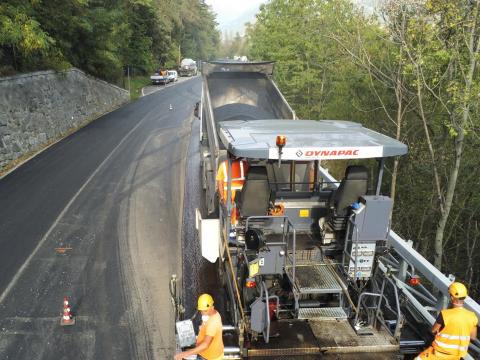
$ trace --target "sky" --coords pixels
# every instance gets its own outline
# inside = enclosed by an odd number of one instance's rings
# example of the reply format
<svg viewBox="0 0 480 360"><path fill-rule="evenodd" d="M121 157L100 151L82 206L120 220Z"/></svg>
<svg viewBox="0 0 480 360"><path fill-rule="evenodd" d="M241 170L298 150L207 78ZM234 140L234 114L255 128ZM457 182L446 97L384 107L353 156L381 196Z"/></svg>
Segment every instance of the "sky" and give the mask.
<svg viewBox="0 0 480 360"><path fill-rule="evenodd" d="M238 31L242 36L244 29L244 23L253 21L260 4L268 2L268 0L205 0L207 4L212 6L213 10L217 15L217 21L219 24L219 28L222 33L226 32L232 32L234 33ZM373 11L375 0L353 0L353 2L363 6L369 14Z"/></svg>
<svg viewBox="0 0 480 360"><path fill-rule="evenodd" d="M243 14L252 12L258 8L261 3L267 2L264 0L206 0L207 4L212 6L213 10L217 15L217 20L219 24L220 29L228 28L228 24L234 22L238 19L242 17Z"/></svg>

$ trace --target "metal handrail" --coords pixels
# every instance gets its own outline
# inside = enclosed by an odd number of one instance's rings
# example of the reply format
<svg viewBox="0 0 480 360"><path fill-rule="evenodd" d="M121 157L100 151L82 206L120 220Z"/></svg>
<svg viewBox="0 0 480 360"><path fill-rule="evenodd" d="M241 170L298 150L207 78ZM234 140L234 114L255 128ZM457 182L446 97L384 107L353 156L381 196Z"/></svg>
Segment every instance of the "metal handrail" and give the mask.
<svg viewBox="0 0 480 360"><path fill-rule="evenodd" d="M452 281L413 248L410 243L401 238L401 237L392 230L390 230L387 237L387 243L395 252L399 256L410 264L416 271L416 272L421 274L437 289L444 295L448 297L448 288ZM468 296L465 301L465 307L474 312L480 319L480 304ZM320 166L319 171L324 178L336 186L338 182L330 173ZM432 316L431 321L432 325L435 319Z"/></svg>
<svg viewBox="0 0 480 360"><path fill-rule="evenodd" d="M274 299L276 301L276 305L277 311L278 312L279 303L280 301L278 296L274 295L269 295L267 287L264 281L262 281L261 284L261 290L260 297L262 300L263 296L263 292L265 292L266 313L266 317L267 327L263 332L265 343L269 343L270 331L271 320L270 316L269 305L270 299Z"/></svg>
<svg viewBox="0 0 480 360"><path fill-rule="evenodd" d="M431 283L436 288L444 295L448 297L448 288L452 281L420 254L408 243L392 230L390 231L387 242L395 251L398 255L409 263ZM480 305L470 297L465 298L465 307L475 313L480 319Z"/></svg>
<svg viewBox="0 0 480 360"><path fill-rule="evenodd" d="M356 315L354 319L354 325L355 327L358 323L358 321L360 314L362 306L362 302L363 298L368 296L373 297L377 297L381 298L383 297L383 293L384 283L382 285L382 293L380 294L376 293L364 292L360 294L357 305L357 310ZM380 304L380 300L376 306L377 311L379 306L378 304ZM372 325L373 327L373 323L368 325Z"/></svg>
<svg viewBox="0 0 480 360"><path fill-rule="evenodd" d="M390 228L387 238L387 243L401 259L405 260L410 266L423 276L437 289L445 296L448 296L448 288L453 280L446 276L412 247L412 243L404 240ZM425 306L420 303L412 292L411 293L405 283L399 279L393 277L394 289L397 293L397 288L401 290L403 295L407 297L410 303L416 310L420 312L426 321L433 325L435 319L427 310ZM465 301L465 307L474 312L480 319L480 304L468 296ZM337 181L326 169L319 167L319 171L323 178L331 182L338 188ZM380 267L384 273L388 272L387 267L380 262ZM473 349L480 345L480 342L473 341L471 345ZM472 359L471 355L467 355L465 359Z"/></svg>

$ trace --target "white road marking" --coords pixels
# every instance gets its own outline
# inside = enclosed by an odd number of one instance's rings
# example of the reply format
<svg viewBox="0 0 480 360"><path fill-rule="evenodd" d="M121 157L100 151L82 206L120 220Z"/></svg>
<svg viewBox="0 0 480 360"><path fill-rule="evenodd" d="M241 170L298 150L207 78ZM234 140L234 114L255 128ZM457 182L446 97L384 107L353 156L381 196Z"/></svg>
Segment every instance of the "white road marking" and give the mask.
<svg viewBox="0 0 480 360"><path fill-rule="evenodd" d="M55 227L56 227L62 217L63 217L80 194L91 181L94 177L112 156L115 152L125 141L143 122L146 117L144 117L141 121L127 133L117 145L102 162L89 177L82 186L75 194L55 220L46 233L42 238L33 251L30 255L22 265L19 270L12 279L6 288L2 293L0 297L0 304L3 302L22 275L35 255L46 241Z"/></svg>

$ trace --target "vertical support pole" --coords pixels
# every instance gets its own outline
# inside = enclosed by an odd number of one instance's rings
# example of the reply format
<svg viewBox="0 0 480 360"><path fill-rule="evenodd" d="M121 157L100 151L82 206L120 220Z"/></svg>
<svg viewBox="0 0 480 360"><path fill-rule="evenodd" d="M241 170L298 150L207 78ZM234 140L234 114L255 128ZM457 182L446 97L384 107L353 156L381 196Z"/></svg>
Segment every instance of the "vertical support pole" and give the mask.
<svg viewBox="0 0 480 360"><path fill-rule="evenodd" d="M404 259L400 259L400 261L398 273L398 279L403 282L407 281L406 280L406 276L407 272L408 264Z"/></svg>
<svg viewBox="0 0 480 360"><path fill-rule="evenodd" d="M180 66L181 58L181 46L179 43L178 48L178 66Z"/></svg>
<svg viewBox="0 0 480 360"><path fill-rule="evenodd" d="M383 176L384 171L385 159L383 158L381 158L379 166L378 176L377 181L376 194L377 196L380 195L381 187Z"/></svg>
<svg viewBox="0 0 480 360"><path fill-rule="evenodd" d="M129 94L131 90L130 87L130 76L129 65L127 65L127 76L128 88Z"/></svg>
<svg viewBox="0 0 480 360"><path fill-rule="evenodd" d="M380 295L379 298L376 309L375 314L375 316L373 320L372 326L376 326L377 320L379 317L380 312L381 310L381 306L385 289L386 281L386 280L387 279L383 278Z"/></svg>
<svg viewBox="0 0 480 360"><path fill-rule="evenodd" d="M315 160L314 165L314 180L313 178L314 185L313 183L312 190L314 191L318 191L320 190L318 184L317 185L318 179L319 161L320 160Z"/></svg>
<svg viewBox="0 0 480 360"><path fill-rule="evenodd" d="M404 258L400 258L399 266L398 271L398 279L405 283L406 280L407 272L409 264L408 263ZM411 240L407 240L407 245L411 247L413 247L413 241ZM412 271L414 270L412 266Z"/></svg>
<svg viewBox="0 0 480 360"><path fill-rule="evenodd" d="M295 161L292 161L290 165L290 182L291 190L292 192L296 192L295 175Z"/></svg>

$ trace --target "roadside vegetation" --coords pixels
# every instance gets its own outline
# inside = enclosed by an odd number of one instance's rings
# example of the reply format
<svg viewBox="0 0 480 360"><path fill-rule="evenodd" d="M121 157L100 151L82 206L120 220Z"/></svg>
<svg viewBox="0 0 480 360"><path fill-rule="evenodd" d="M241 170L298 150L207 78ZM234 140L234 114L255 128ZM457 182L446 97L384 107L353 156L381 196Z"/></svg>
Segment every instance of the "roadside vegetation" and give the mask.
<svg viewBox="0 0 480 360"><path fill-rule="evenodd" d="M50 69L62 70L73 66L81 69L90 74L122 86L127 66L135 70L140 75L146 75L160 66L175 67L183 57L206 60L214 57L219 40L215 19L209 7L199 0L181 0L177 1L159 0L2 0L0 4L0 76L11 75L16 73Z"/></svg>
<svg viewBox="0 0 480 360"><path fill-rule="evenodd" d="M141 92L143 87L144 87L151 84L149 76L135 76L130 78L130 100L134 100L142 96ZM125 80L125 87L128 91L129 87L129 86L127 82L129 80Z"/></svg>
<svg viewBox="0 0 480 360"><path fill-rule="evenodd" d="M273 0L261 7L255 24L250 26L244 40L233 39L225 51L233 53L232 44L242 49L247 46L249 59L276 60L276 81L301 118L316 119L345 119L358 121L400 140L409 146L409 156L388 163L387 183L382 192L391 194L396 203L393 217L394 229L406 239L412 239L417 249L445 273L453 273L472 288L474 297L480 294L480 204L478 155L480 147L480 120L479 113L480 87L478 66L480 45L480 1L448 0L383 0L374 14L366 14L349 0Z"/></svg>

